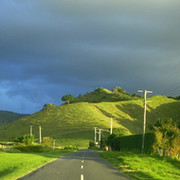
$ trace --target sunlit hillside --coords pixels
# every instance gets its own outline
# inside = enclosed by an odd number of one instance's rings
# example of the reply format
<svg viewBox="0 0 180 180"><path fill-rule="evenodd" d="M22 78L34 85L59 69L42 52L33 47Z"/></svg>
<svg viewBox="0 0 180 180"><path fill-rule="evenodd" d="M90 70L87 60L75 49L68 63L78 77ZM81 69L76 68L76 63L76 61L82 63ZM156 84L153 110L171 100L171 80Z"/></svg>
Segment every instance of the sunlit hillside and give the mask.
<svg viewBox="0 0 180 180"><path fill-rule="evenodd" d="M143 100L128 100L130 101L108 102L92 103L84 102L65 104L56 107L52 104L46 104L42 110L36 113L22 118L12 123L2 127L0 127L0 140L10 140L14 137L20 136L29 133L29 128L31 124L33 127L33 133L38 140L38 125L42 126L42 136L47 136L52 137L56 139L57 144L61 145L65 145L70 144L81 146L88 146L89 141L92 141L94 136L93 128L97 127L108 130L110 127L110 118L113 118L113 128L121 128L123 134L136 134L142 132L143 120ZM180 101L167 98L163 96L155 96L147 99L150 101L147 105L147 131L151 131L152 127L156 120L161 119L167 119L171 118L175 121L179 122L180 118L180 113L179 109L180 105Z"/></svg>

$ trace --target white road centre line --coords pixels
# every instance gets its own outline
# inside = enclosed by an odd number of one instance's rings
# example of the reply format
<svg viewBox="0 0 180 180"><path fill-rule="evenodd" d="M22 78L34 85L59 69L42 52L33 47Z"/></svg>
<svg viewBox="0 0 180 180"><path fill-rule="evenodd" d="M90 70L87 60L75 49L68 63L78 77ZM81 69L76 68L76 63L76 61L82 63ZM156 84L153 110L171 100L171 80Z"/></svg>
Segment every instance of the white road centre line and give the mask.
<svg viewBox="0 0 180 180"><path fill-rule="evenodd" d="M81 180L84 180L84 176L85 175L81 174Z"/></svg>
<svg viewBox="0 0 180 180"><path fill-rule="evenodd" d="M81 165L81 169L83 169L83 165Z"/></svg>
<svg viewBox="0 0 180 180"><path fill-rule="evenodd" d="M84 163L84 161L81 162Z"/></svg>

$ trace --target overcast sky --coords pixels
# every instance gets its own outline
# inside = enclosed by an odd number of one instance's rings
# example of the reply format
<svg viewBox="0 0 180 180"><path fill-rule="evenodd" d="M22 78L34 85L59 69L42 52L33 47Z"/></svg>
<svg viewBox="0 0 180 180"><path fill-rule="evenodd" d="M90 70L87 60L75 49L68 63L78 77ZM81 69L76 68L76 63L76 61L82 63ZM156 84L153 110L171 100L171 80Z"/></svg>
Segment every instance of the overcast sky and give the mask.
<svg viewBox="0 0 180 180"><path fill-rule="evenodd" d="M61 97L66 94L72 94L75 96L89 92L99 87L103 87L112 90L114 86L120 86L130 93L135 93L139 89L153 90L154 94L160 94L168 96L173 96L180 95L180 0L68 0L0 0L0 110L6 110L21 113L33 113L39 111L47 103L62 104Z"/></svg>

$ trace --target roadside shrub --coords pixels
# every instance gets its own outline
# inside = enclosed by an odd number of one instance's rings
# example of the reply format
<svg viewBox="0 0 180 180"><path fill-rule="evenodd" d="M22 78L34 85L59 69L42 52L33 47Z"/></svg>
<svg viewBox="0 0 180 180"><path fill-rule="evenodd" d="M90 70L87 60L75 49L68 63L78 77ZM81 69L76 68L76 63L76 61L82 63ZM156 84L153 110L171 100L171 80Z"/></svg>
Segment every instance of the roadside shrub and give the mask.
<svg viewBox="0 0 180 180"><path fill-rule="evenodd" d="M89 142L89 147L94 147L95 145L95 143L93 142Z"/></svg>
<svg viewBox="0 0 180 180"><path fill-rule="evenodd" d="M21 151L22 152L28 152L29 153L34 152L39 153L37 152L42 152L47 151L47 149L40 145L29 146L19 145L17 146L14 147L14 148Z"/></svg>
<svg viewBox="0 0 180 180"><path fill-rule="evenodd" d="M31 146L35 140L34 137L34 135L24 135L23 138L22 142L26 145L29 146Z"/></svg>
<svg viewBox="0 0 180 180"><path fill-rule="evenodd" d="M7 149L3 150L9 153L21 153L21 151L17 149L12 148L10 149L5 150Z"/></svg>
<svg viewBox="0 0 180 180"><path fill-rule="evenodd" d="M13 141L16 142L14 143L18 145L19 144L23 144L27 146L31 146L35 140L34 137L34 135L33 135L25 134L27 135L22 135L24 136L14 138Z"/></svg>
<svg viewBox="0 0 180 180"><path fill-rule="evenodd" d="M63 149L66 150L78 150L78 147L76 146L70 145L68 146L67 146Z"/></svg>
<svg viewBox="0 0 180 180"><path fill-rule="evenodd" d="M154 127L155 129L155 137L156 139L154 145L154 149L160 151L162 150L163 151L163 155L172 156L179 156L180 154L180 129L175 126L170 125L166 124L167 125L157 126L159 127Z"/></svg>
<svg viewBox="0 0 180 180"><path fill-rule="evenodd" d="M23 139L23 136L19 136L21 137L16 137L12 139L13 142L18 143L22 143Z"/></svg>
<svg viewBox="0 0 180 180"><path fill-rule="evenodd" d="M107 139L106 138L102 138L100 142L100 148L103 149L107 146Z"/></svg>

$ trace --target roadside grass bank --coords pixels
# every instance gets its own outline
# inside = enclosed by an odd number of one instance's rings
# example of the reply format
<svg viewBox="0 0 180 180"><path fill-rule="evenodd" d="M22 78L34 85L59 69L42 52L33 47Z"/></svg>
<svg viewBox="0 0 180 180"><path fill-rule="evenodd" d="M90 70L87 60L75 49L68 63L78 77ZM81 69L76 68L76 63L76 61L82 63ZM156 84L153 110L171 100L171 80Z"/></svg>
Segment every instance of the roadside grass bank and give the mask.
<svg viewBox="0 0 180 180"><path fill-rule="evenodd" d="M134 179L141 180L147 179L160 180L171 180L180 179L180 161L175 159L166 158L158 156L153 155L141 154L137 154L129 152L99 152L100 156L105 159L120 170L123 173Z"/></svg>
<svg viewBox="0 0 180 180"><path fill-rule="evenodd" d="M0 151L0 179L3 180L14 180L24 175L29 173L38 168L68 153L73 152L69 150L65 150L53 149L55 150L50 150L45 152L37 153L24 153L16 151L12 152L8 152Z"/></svg>

